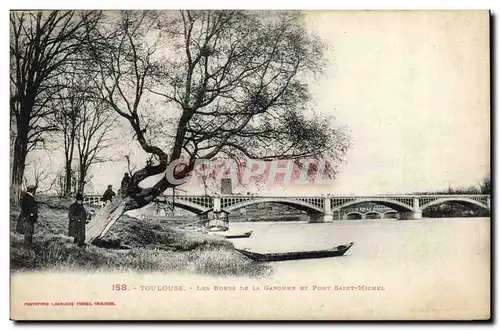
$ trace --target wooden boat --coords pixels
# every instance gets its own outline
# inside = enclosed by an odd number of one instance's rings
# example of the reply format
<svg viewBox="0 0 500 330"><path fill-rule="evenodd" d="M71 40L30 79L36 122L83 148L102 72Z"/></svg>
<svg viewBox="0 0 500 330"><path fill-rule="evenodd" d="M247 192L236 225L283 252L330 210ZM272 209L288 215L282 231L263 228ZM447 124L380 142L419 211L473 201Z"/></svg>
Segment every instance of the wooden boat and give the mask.
<svg viewBox="0 0 500 330"><path fill-rule="evenodd" d="M212 226L207 228L207 230L210 232L219 232L228 231L229 229L228 227L218 226Z"/></svg>
<svg viewBox="0 0 500 330"><path fill-rule="evenodd" d="M349 244L336 246L331 249L310 251L289 252L281 253L267 253L263 254L249 251L245 250L235 249L239 252L247 257L256 261L280 261L301 259L320 258L335 257L344 255L352 246L355 242L350 242Z"/></svg>
<svg viewBox="0 0 500 330"><path fill-rule="evenodd" d="M215 234L221 236L222 236L228 239L243 238L247 238L251 236L252 232L253 231L248 231L250 232L247 232L239 234Z"/></svg>

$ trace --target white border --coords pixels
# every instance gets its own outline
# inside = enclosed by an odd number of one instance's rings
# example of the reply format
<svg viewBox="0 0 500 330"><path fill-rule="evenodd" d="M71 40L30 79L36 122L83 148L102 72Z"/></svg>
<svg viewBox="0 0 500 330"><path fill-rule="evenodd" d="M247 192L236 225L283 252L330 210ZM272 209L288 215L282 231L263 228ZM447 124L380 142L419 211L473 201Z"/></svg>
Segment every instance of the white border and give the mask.
<svg viewBox="0 0 500 330"><path fill-rule="evenodd" d="M186 0L175 2L144 0L139 1L125 0L112 2L99 0L88 0L84 2L60 1L18 1L2 2L2 13L0 17L1 37L0 45L4 45L4 51L0 53L2 66L1 67L4 85L1 90L5 92L4 107L1 113L4 118L0 122L4 127L1 131L0 145L2 149L2 173L0 186L2 194L1 202L3 214L3 234L1 260L2 269L0 273L3 277L1 282L3 295L2 304L2 327L12 328L16 325L9 321L10 289L9 253L8 220L9 201L9 163L7 155L9 148L7 136L9 132L8 106L8 79L8 48L9 30L8 9L52 9L56 8L67 9L227 9L299 9L310 10L327 9L350 10L390 10L394 9L415 10L421 9L436 10L479 10L490 9L496 15L494 36L496 47L498 47L498 16L500 12L500 1L496 0L452 1L429 0L417 1L385 1L353 0L347 1L329 0L298 0L280 1L258 0L233 2L225 0L206 1L194 0ZM107 324L93 325L98 329L102 329L112 326L123 326L137 328L142 328L144 324ZM79 325L57 324L51 323L44 326L71 328ZM266 325L256 324L251 326L269 327L284 326L288 327L294 325L288 324L280 324ZM180 325L166 324L166 326L188 328L201 326L194 324ZM412 324L418 326L423 325L427 327L449 326L454 324ZM37 326L36 324L25 324L22 329L31 329ZM499 153L498 141L494 139L495 154ZM494 208L496 211L499 201L495 194L494 203ZM479 327L480 325L465 324L468 329ZM344 325L334 323L322 325L327 327ZM496 63L496 71L491 73L498 78L498 63ZM498 82L494 91L492 95L498 95ZM498 240L498 225L496 225L495 236ZM498 317L498 303L494 314ZM492 251L497 246L493 240ZM499 125L496 117L491 120L495 119L495 126ZM366 324L357 324L353 327L360 327ZM385 328L388 324L376 324ZM396 327L405 327L405 324L400 324ZM498 53L491 56L499 58ZM496 259L492 266L496 264Z"/></svg>
<svg viewBox="0 0 500 330"><path fill-rule="evenodd" d="M456 1L432 0L410 1L395 1L381 0L377 1L363 0L349 0L351 1L333 0L328 1L320 0L310 0L306 1L296 0L292 0L286 1L282 0L274 1L264 0L242 1L212 0L208 1L192 0L185 0L176 2L168 1L143 0L139 1L127 0L113 2L109 1L90 0L83 2L74 2L55 0L39 2L34 0L15 1L8 6L9 9L52 9L56 8L65 9L308 9L312 10L323 9L331 9L346 10L353 9L360 10L403 9L407 10L418 9L484 9L489 9L497 7L494 0Z"/></svg>

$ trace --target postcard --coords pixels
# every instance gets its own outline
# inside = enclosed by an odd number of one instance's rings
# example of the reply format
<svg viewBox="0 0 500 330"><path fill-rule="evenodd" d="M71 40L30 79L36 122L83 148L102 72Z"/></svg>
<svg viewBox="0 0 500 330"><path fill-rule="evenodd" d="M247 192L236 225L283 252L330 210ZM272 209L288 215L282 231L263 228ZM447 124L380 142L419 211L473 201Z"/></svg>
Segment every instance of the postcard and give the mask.
<svg viewBox="0 0 500 330"><path fill-rule="evenodd" d="M486 10L303 11L161 10L70 11L10 11L10 252L11 320L486 320L491 317L490 12Z"/></svg>

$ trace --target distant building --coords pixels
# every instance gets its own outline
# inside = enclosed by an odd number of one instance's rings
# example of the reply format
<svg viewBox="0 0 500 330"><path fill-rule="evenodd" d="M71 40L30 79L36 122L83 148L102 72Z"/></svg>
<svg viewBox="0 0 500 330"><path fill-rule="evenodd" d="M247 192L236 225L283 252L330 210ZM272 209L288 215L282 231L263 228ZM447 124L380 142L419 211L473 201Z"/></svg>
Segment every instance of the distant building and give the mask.
<svg viewBox="0 0 500 330"><path fill-rule="evenodd" d="M204 226L210 230L217 230L225 231L229 229L229 212L224 210L216 211L212 208L203 212L199 215L199 219L204 223Z"/></svg>
<svg viewBox="0 0 500 330"><path fill-rule="evenodd" d="M277 203L260 203L256 204L253 204L241 209L240 212L241 215L257 216L274 215L301 214L305 214L306 212L295 208L295 207L284 205ZM246 211L241 211L244 209Z"/></svg>
<svg viewBox="0 0 500 330"><path fill-rule="evenodd" d="M232 193L232 184L231 179L225 178L226 179L221 179L221 194L224 195L231 195Z"/></svg>

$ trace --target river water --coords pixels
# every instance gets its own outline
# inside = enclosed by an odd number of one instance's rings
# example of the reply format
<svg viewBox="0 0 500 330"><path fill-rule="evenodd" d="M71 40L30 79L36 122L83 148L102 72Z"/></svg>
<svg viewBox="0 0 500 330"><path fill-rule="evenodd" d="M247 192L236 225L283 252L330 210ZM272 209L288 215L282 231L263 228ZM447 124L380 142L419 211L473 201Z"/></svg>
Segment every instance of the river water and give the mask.
<svg viewBox="0 0 500 330"><path fill-rule="evenodd" d="M490 276L490 218L463 218L425 219L418 220L342 220L331 223L299 223L295 222L267 223L231 223L231 232L254 231L250 238L232 240L237 248L245 248L257 252L277 252L324 249L354 241L354 245L343 257L276 262L272 263L274 283L292 284L322 287L330 291L337 287L364 285L384 288L373 301L365 292L351 292L348 297L342 290L335 293L342 294L342 303L351 303L363 309L364 317L370 306L378 311L387 303L386 308L391 309L398 300L403 305L395 309L410 315L417 311L428 316L435 313L438 318L446 310L448 314L460 317L473 314L484 314L489 302Z"/></svg>
<svg viewBox="0 0 500 330"><path fill-rule="evenodd" d="M106 273L21 273L12 277L12 292L16 293L14 309L34 319L50 318L59 319L191 319L240 320L244 319L269 320L429 320L486 319L490 314L490 218L458 218L454 219L390 220L345 220L316 224L292 222L268 223L230 223L230 232L254 231L250 238L232 240L236 247L249 249L258 252L293 251L323 249L352 241L356 244L342 257L290 261L267 263L274 271L270 277L259 278L213 276L179 273L120 272ZM55 307L35 308L23 306L25 301L67 301L73 299L88 301L111 301L117 303L112 309L104 308L72 307L71 312ZM180 286L184 291L142 291L141 286L165 287ZM128 291L114 291L110 289L117 284L129 286Z"/></svg>

